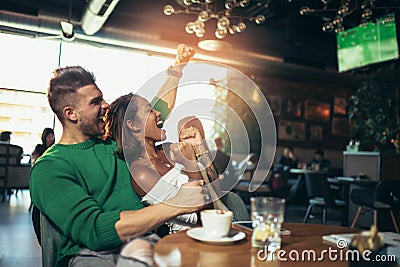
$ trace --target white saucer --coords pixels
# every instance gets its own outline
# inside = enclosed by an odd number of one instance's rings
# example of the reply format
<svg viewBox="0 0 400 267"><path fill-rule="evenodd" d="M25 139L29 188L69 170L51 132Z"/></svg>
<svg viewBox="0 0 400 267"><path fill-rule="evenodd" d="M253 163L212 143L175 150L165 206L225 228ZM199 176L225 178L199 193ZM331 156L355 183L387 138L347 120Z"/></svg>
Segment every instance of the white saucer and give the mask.
<svg viewBox="0 0 400 267"><path fill-rule="evenodd" d="M231 229L230 233L226 236L218 238L207 236L207 235L202 227L197 227L191 229L187 231L187 235L192 238L200 241L212 244L219 245L223 245L228 244L242 240L246 237L246 234L243 232Z"/></svg>

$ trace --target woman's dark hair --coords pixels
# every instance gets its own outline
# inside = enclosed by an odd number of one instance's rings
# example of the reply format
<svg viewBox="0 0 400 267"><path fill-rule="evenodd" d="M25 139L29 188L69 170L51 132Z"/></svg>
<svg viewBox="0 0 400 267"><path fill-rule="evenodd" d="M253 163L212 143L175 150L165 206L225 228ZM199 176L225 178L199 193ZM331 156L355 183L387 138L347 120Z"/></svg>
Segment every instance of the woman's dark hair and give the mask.
<svg viewBox="0 0 400 267"><path fill-rule="evenodd" d="M41 136L42 144L46 145L46 139L47 135L52 134L54 135L54 132L52 128L45 128L43 131Z"/></svg>
<svg viewBox="0 0 400 267"><path fill-rule="evenodd" d="M118 156L127 160L128 163L139 158L141 154L142 150L140 141L136 139L133 135L131 130L127 127L126 120L138 121L137 114L138 108L136 98L138 96L132 93L129 93L118 98L110 104L110 108L107 113L106 118L106 132L105 136L111 138L117 142L118 148L117 154Z"/></svg>
<svg viewBox="0 0 400 267"><path fill-rule="evenodd" d="M78 89L88 85L95 84L96 79L92 73L80 66L67 66L69 67L58 68L53 71L53 75L49 83L47 94L48 100L51 108L61 122L65 121L64 120L63 115L63 108L67 105L73 105L73 103L68 103L69 99L67 96L75 93Z"/></svg>

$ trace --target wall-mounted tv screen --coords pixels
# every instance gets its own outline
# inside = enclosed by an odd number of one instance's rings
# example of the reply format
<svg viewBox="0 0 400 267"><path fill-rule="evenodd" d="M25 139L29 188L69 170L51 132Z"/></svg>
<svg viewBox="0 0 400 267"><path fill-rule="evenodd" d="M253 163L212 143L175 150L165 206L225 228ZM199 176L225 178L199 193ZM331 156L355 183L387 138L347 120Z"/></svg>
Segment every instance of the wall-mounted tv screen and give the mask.
<svg viewBox="0 0 400 267"><path fill-rule="evenodd" d="M337 41L337 48L338 70L340 72L350 70L372 64L399 58L399 52L396 31L396 23L394 14L391 14L377 19L376 22L370 22L366 25L358 26L342 32L337 33L336 37Z"/></svg>

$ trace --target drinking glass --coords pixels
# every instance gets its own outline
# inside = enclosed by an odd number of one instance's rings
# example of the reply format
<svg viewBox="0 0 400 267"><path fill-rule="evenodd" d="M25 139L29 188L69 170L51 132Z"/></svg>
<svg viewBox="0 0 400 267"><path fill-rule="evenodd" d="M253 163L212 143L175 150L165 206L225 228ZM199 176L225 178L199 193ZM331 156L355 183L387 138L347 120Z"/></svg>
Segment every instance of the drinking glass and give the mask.
<svg viewBox="0 0 400 267"><path fill-rule="evenodd" d="M253 225L252 244L253 247L259 247L268 248L268 251L273 252L281 248L281 225L284 220L285 206L285 199L281 198L271 197L253 197L250 199L251 209L251 217Z"/></svg>

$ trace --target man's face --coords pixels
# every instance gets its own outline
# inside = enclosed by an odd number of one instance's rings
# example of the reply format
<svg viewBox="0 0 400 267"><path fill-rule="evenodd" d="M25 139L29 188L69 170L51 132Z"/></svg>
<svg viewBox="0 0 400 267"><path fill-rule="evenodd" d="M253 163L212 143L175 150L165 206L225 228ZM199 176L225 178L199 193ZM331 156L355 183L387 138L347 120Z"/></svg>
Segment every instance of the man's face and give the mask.
<svg viewBox="0 0 400 267"><path fill-rule="evenodd" d="M104 101L102 93L96 85L87 85L77 90L77 94L76 113L78 114L78 118L77 125L80 130L82 134L88 137L97 136L102 136L105 132L105 126L104 117L106 113L107 109L109 109L109 104Z"/></svg>

